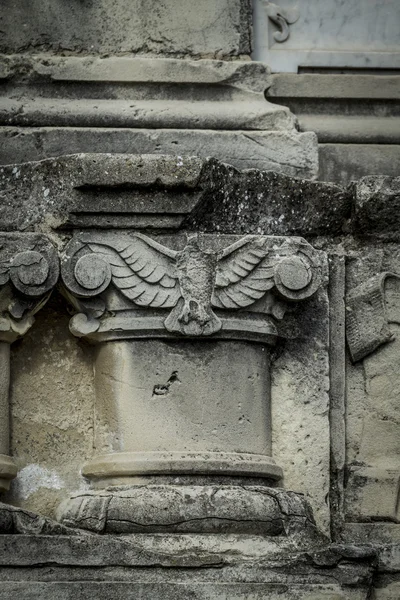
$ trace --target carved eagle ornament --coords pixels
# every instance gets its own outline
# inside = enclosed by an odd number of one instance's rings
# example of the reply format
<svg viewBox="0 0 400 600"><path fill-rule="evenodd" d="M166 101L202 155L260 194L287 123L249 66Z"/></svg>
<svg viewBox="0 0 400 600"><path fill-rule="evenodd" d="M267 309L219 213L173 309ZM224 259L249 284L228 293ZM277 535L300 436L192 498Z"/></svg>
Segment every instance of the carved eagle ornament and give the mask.
<svg viewBox="0 0 400 600"><path fill-rule="evenodd" d="M272 251L261 237L249 235L220 251L205 251L200 248L197 235L189 236L186 246L180 251L173 250L140 233L136 233L128 245L117 250L109 245L87 242L89 249L110 265L112 282L124 296L139 306L157 308L173 308L163 324L168 331L192 336L213 334L221 329L222 323L212 308L232 310L244 308L253 304L275 285L274 276L274 262L267 257Z"/></svg>

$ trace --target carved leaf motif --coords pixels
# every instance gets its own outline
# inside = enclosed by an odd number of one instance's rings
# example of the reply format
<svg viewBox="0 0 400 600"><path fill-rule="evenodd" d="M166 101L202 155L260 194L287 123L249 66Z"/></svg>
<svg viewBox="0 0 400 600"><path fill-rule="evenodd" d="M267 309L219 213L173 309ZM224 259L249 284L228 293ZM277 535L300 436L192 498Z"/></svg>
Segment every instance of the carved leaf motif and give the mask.
<svg viewBox="0 0 400 600"><path fill-rule="evenodd" d="M139 306L144 306L168 308L175 306L181 295L175 267L175 252L166 248L144 236L137 234L129 245L119 250L107 245L92 243L88 244L89 248L97 254L101 255L110 264L112 273L112 281L122 294Z"/></svg>
<svg viewBox="0 0 400 600"><path fill-rule="evenodd" d="M212 298L212 305L218 308L235 309L246 307L263 297L266 292L274 286L273 271L273 265L269 264L268 257L269 250L263 241L249 236L230 246L223 251L222 256L218 263L214 290Z"/></svg>

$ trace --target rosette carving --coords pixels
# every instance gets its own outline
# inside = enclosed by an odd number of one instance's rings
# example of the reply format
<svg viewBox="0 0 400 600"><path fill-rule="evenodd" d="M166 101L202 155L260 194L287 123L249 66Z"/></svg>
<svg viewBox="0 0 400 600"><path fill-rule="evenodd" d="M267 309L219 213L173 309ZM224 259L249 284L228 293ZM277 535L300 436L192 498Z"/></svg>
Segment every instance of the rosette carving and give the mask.
<svg viewBox="0 0 400 600"><path fill-rule="evenodd" d="M47 300L59 277L59 262L55 249L45 236L36 234L11 234L2 233L0 237L0 340L11 342L29 329L34 320L33 316Z"/></svg>
<svg viewBox="0 0 400 600"><path fill-rule="evenodd" d="M143 234L136 233L130 236L82 234L74 239L67 248L62 263L62 277L67 293L75 297L75 306L85 314L85 326L93 332L100 326L101 307L90 304L111 286L119 292L132 308L146 308L164 311L164 327L170 333L193 336L204 336L214 334L223 328L223 311L235 312L252 309L267 293L272 292L279 298L289 302L303 299L312 295L321 284L321 265L313 248L299 238L282 238L248 235L220 250L213 249L214 239L195 235L189 236L182 250L174 250ZM73 329L78 323L82 333L84 317L79 315L72 324Z"/></svg>

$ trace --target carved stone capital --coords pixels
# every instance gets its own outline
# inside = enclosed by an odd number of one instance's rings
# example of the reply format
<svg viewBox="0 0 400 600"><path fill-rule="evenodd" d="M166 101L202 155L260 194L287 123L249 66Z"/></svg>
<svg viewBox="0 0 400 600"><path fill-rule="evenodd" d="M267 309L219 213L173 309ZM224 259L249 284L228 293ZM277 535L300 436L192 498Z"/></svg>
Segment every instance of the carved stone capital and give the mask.
<svg viewBox="0 0 400 600"><path fill-rule="evenodd" d="M0 233L0 340L10 343L27 332L34 320L33 315L41 308L48 298L59 277L59 262L55 249L45 236L38 234L26 234Z"/></svg>
<svg viewBox="0 0 400 600"><path fill-rule="evenodd" d="M244 237L228 236L196 235L152 238L140 233L128 234L90 233L77 234L67 247L62 260L62 277L66 293L78 312L71 321L71 331L78 336L87 336L95 341L149 337L182 337L197 338L213 336L219 339L240 339L273 343L278 334L277 323L282 319L289 304L306 299L316 292L321 283L323 269L319 254L301 238L291 238L248 235Z"/></svg>

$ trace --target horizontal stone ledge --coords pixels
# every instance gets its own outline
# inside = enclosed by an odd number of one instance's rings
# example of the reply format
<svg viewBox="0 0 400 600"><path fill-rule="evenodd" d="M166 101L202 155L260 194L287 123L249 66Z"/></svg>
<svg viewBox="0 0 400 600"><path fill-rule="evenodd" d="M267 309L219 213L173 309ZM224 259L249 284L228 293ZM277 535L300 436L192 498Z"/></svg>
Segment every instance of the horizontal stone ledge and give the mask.
<svg viewBox="0 0 400 600"><path fill-rule="evenodd" d="M0 99L0 125L38 127L88 127L169 129L232 130L295 131L295 118L288 109L266 102L262 95L259 99L245 96L236 100L217 99L213 100L167 99L154 99L138 100L134 99L72 98L46 98Z"/></svg>
<svg viewBox="0 0 400 600"><path fill-rule="evenodd" d="M239 169L250 169L271 170L291 176L313 179L318 175L318 146L316 134L310 132L302 133L294 132L191 130L162 129L158 130L143 129L77 128L59 128L55 127L37 128L0 127L0 164L6 165L57 157L67 154L97 152L100 147L103 153L121 154L125 153L166 155L197 156L204 158L212 156Z"/></svg>
<svg viewBox="0 0 400 600"><path fill-rule="evenodd" d="M246 475L256 477L265 477L278 480L283 476L282 470L275 462L273 458L265 455L237 453L231 452L161 452L127 452L110 454L96 457L83 467L82 473L85 477L92 478L123 477L139 475L195 474L220 475Z"/></svg>
<svg viewBox="0 0 400 600"><path fill-rule="evenodd" d="M285 599L310 600L357 600L361 598L359 590L351 590L341 591L340 585L330 584L290 584L290 596L288 596L288 586L283 583L207 583L203 582L191 583L160 583L100 581L38 582L28 581L24 582L2 582L2 600L12 600L17 597L21 600L30 600L34 597L44 600L68 600L73 597L92 597L98 600L115 600L122 598L129 600L153 600L158 597L167 600L187 600L191 597L195 600L226 600L230 598L237 600L281 600Z"/></svg>
<svg viewBox="0 0 400 600"><path fill-rule="evenodd" d="M372 100L381 99L385 100L400 99L400 78L397 74L392 76L382 75L354 74L316 74L279 73L271 75L268 79L267 97L281 98L284 104L283 98L324 98L331 101L337 99L365 99Z"/></svg>
<svg viewBox="0 0 400 600"><path fill-rule="evenodd" d="M119 83L204 85L232 87L262 94L269 83L270 68L264 63L255 61L229 61L201 59L194 61L169 58L133 57L110 57L104 58L96 56L65 56L61 57L47 54L27 55L0 55L0 79L11 80L28 74L30 83L37 81L70 82L85 83L92 82Z"/></svg>
<svg viewBox="0 0 400 600"><path fill-rule="evenodd" d="M161 316L144 316L140 317L128 316L115 316L103 319L98 324L92 321L88 321L84 314L78 313L70 322L70 330L76 337L83 337L95 343L118 340L158 338L173 340L182 340L182 337L170 333L165 327L165 320L168 313ZM240 340L252 342L257 342L270 345L275 345L278 335L277 329L271 318L246 313L245 315L234 317L224 317L221 313L222 329L217 333L203 339L212 341L221 340ZM190 339L189 335L184 339Z"/></svg>
<svg viewBox="0 0 400 600"><path fill-rule="evenodd" d="M319 143L390 144L400 144L400 118L392 117L377 117L365 115L356 115L348 116L329 114L313 114L307 115L303 114L298 116L301 131L312 131L317 134Z"/></svg>

